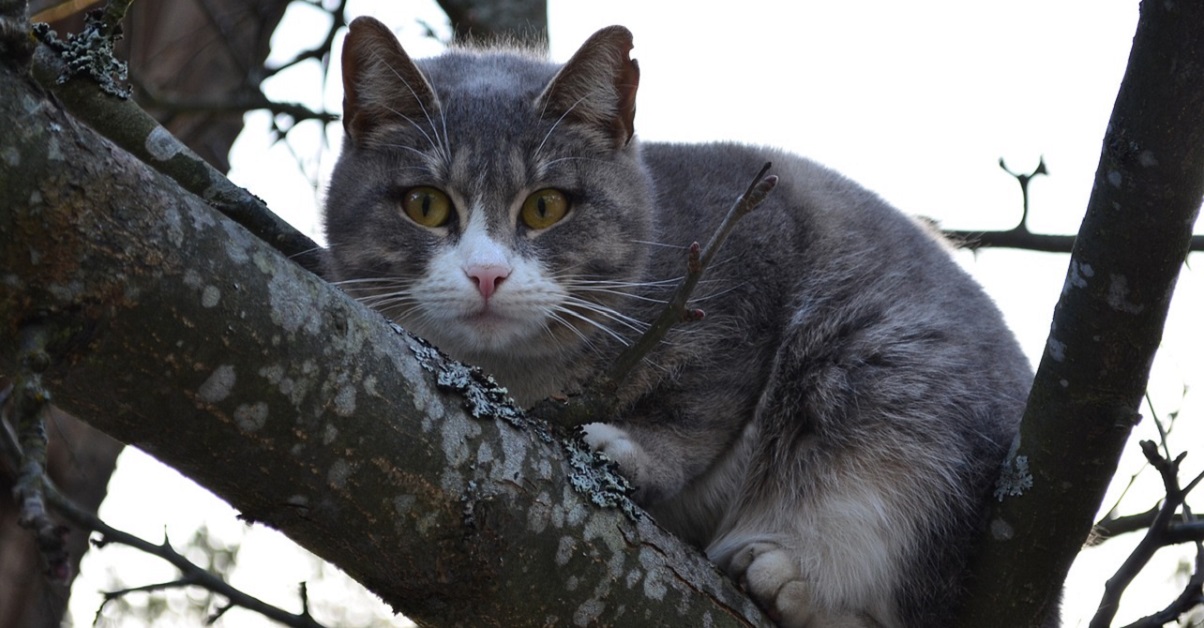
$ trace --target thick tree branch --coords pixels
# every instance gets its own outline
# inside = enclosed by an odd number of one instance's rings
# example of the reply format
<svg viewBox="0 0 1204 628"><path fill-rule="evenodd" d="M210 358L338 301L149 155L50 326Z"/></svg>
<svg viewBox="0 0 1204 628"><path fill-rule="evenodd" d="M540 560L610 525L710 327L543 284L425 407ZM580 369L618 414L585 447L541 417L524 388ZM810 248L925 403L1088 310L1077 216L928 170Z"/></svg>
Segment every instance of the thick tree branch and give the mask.
<svg viewBox="0 0 1204 628"><path fill-rule="evenodd" d="M260 199L232 183L223 175L170 134L134 102L105 93L91 80L77 78L60 83L66 65L50 47L41 46L34 57L34 72L43 86L52 90L74 115L101 132L110 140L203 199L311 272L319 273L321 269L321 250L317 244L268 209Z"/></svg>
<svg viewBox="0 0 1204 628"><path fill-rule="evenodd" d="M1204 83L1200 73L1204 50L1204 3L1143 3L1133 47L1108 128L1089 206L1070 261L1068 274L1018 438L1006 462L1007 470L1031 469L1031 488L1018 496L1006 498L994 508L973 573L977 575L959 625L979 627L1037 625L1055 608L1066 573L1087 534L1137 414L1177 276L1186 255L1204 191Z"/></svg>
<svg viewBox="0 0 1204 628"><path fill-rule="evenodd" d="M251 234L66 116L19 74L0 66L0 126L16 131L0 135L0 279L0 371L13 372L18 330L34 322L51 331L50 353L58 359L43 376L61 406L174 466L234 504L249 519L267 523L338 566L412 618L425 623L558 624L660 621L682 625L766 625L764 615L697 551L684 546L650 521L593 502L622 503L621 495L586 488L606 484L609 471L578 442L564 440L497 400L473 376L315 277L291 265Z"/></svg>

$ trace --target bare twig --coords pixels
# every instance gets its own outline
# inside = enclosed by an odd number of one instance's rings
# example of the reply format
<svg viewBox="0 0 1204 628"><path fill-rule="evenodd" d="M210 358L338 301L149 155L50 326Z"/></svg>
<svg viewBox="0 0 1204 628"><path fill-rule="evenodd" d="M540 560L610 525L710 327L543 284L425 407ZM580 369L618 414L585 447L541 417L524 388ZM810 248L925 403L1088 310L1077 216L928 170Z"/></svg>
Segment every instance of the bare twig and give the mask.
<svg viewBox="0 0 1204 628"><path fill-rule="evenodd" d="M738 220L756 208L776 186L778 179L775 175L765 176L771 165L767 162L752 180L746 190L736 200L703 249L696 241L689 247L685 274L658 317L641 336L617 357L603 380L563 398L544 400L530 410L531 415L561 426L572 427L613 418L616 400L615 392L635 367L658 345L673 326L685 322L701 320L704 316L704 311L687 306L689 299L706 269L733 230Z"/></svg>
<svg viewBox="0 0 1204 628"><path fill-rule="evenodd" d="M1204 544L1197 540L1197 551L1194 566L1194 570L1183 591L1164 609L1125 626L1125 628L1160 628L1182 616L1198 606L1204 605Z"/></svg>
<svg viewBox="0 0 1204 628"><path fill-rule="evenodd" d="M1013 229L998 231L942 230L943 234L957 246L974 251L983 248L1011 248L1044 252L1071 253L1076 236L1040 234L1031 232L1027 225L1030 204L1029 185L1032 179L1040 175L1049 175L1042 156L1037 168L1032 173L1017 173L1008 168L1003 158L998 161L1001 168L1016 179L1022 190L1022 217ZM1190 243L1190 251L1204 251L1204 235L1192 236Z"/></svg>
<svg viewBox="0 0 1204 628"><path fill-rule="evenodd" d="M1110 515L1102 519L1095 524L1092 535L1086 543L1090 546L1099 545L1108 540L1119 535L1146 530L1153 524L1160 510L1157 506L1139 514L1122 516ZM1170 520L1162 538L1163 545L1173 545L1198 541L1204 541L1204 522L1188 518L1181 514L1176 514Z"/></svg>
<svg viewBox="0 0 1204 628"><path fill-rule="evenodd" d="M345 28L347 24L346 17L346 9L348 0L340 0L338 6L326 11L332 16L332 23L322 42L316 46L299 53L290 60L275 68L265 68L265 76L272 76L286 69L310 59L316 59L322 63L324 71L328 68L334 41L339 31Z"/></svg>
<svg viewBox="0 0 1204 628"><path fill-rule="evenodd" d="M262 110L291 117L295 123L307 120L315 120L325 124L339 120L339 114L326 111L316 111L299 103L272 101L258 89L247 89L241 94L224 99L206 101L194 100L178 100L155 92L143 84L137 84L139 101L151 107L179 113L243 113L251 111Z"/></svg>
<svg viewBox="0 0 1204 628"><path fill-rule="evenodd" d="M323 628L321 624L312 618L305 603L301 614L294 614L262 601L234 587L221 578L200 567L175 550L166 537L161 544L155 544L110 526L93 514L81 508L60 492L48 481L46 488L47 499L54 509L68 520L81 527L101 534L103 538L93 543L99 547L109 543L122 544L161 558L180 570L181 577L173 581L148 585L105 593L105 603L132 592L152 591L185 586L198 586L224 597L233 605L250 610L287 626L306 628Z"/></svg>
<svg viewBox="0 0 1204 628"><path fill-rule="evenodd" d="M754 178L745 191L736 200L704 248L700 250L698 242L693 243L690 248L686 275L676 289L658 318L640 338L619 355L608 374L612 387L617 388L636 365L662 340L671 327L681 322L702 319L702 310L690 310L685 306L703 274L736 225L737 221L757 207L767 196L777 184L778 178L774 175L765 176L772 164L766 163Z"/></svg>
<svg viewBox="0 0 1204 628"><path fill-rule="evenodd" d="M1167 544L1164 537L1174 515L1184 504L1187 494L1204 478L1204 474L1198 476L1185 487L1181 488L1178 478L1179 467L1186 454L1181 454L1172 460L1162 456L1153 441L1145 440L1140 443L1143 453L1152 466L1157 469L1162 477L1167 496L1150 526L1146 535L1105 586L1105 592L1097 611L1089 624L1090 628L1107 628L1116 614L1120 599L1127 587L1148 562L1156 550ZM1190 511L1185 511L1185 516L1190 520Z"/></svg>

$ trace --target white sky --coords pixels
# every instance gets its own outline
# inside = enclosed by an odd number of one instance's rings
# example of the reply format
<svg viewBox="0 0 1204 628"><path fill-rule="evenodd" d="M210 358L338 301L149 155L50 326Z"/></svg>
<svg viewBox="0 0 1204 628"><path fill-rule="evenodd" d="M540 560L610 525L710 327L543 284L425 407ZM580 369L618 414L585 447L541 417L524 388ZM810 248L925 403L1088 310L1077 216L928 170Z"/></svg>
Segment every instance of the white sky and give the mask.
<svg viewBox="0 0 1204 628"><path fill-rule="evenodd" d="M930 216L955 229L1007 229L1020 218L1019 186L996 166L1002 156L1013 170L1031 170L1043 154L1051 174L1031 183L1030 229L1047 233L1075 233L1086 205L1104 130L1125 64L1137 16L1137 0L1015 0L1006 3L868 0L855 2L746 0L730 3L550 0L551 57L562 62L598 27L621 23L633 31L642 74L635 128L642 141L732 140L783 147L820 161L863 183L906 212ZM317 205L336 154L324 149L319 126L308 122L290 134L288 144L269 145L266 114L253 114L231 157L233 177L301 229L320 239ZM1204 280L1185 269L1153 378L1154 399L1160 415L1182 409L1182 420L1170 444L1181 449L1200 442L1204 344L1198 324L1204 304ZM961 259L995 297L1034 363L1039 357L1066 268L1067 256L1007 251L988 251ZM184 488L152 489L154 509L147 510L132 477L170 477L132 456L124 458L102 515L152 538L160 536L171 511L206 511L212 526L237 528L227 513L187 505L203 499ZM1101 550L1086 550L1073 570L1064 611L1065 626L1087 625L1106 580L1136 538L1112 541ZM446 34L443 16L430 0L401 3L351 2L351 15L369 13L394 26L411 56L436 55L441 46L423 38L419 18ZM1180 553L1165 550L1126 599L1117 626L1163 607L1181 586L1172 573ZM273 59L281 61L321 38L328 22L317 12L295 4L275 38ZM271 97L322 106L322 76L315 63L282 74L265 87ZM262 584L279 574L278 604L295 605L294 584L308 573L305 559L268 558L268 567L246 568ZM72 606L82 626L96 609L80 593L103 586L101 558L89 557ZM1161 489L1157 478L1148 472L1130 493L1125 512L1140 512L1155 504ZM341 93L336 74L325 88L326 106L338 111ZM183 540L193 527L182 515L167 522L174 538ZM1126 478L1142 466L1134 444L1117 476ZM277 556L276 542L257 538L244 551ZM1134 437L1153 438L1156 433L1147 418ZM327 145L338 147L342 129L332 124ZM1199 472L1199 452L1185 462L1186 474ZM248 615L231 615L228 626L255 623Z"/></svg>

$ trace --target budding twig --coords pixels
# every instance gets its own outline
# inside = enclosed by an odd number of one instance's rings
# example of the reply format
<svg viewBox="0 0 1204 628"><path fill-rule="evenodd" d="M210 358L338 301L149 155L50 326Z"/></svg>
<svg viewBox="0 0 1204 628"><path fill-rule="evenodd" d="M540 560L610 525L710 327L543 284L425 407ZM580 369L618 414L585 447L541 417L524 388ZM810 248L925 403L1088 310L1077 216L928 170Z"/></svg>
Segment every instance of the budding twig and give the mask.
<svg viewBox="0 0 1204 628"><path fill-rule="evenodd" d="M616 358L603 381L565 399L542 402L531 410L531 414L555 424L570 427L613 418L616 391L640 362L661 342L674 325L704 319L705 313L700 309L687 307L690 298L707 268L734 228L738 220L760 205L777 184L779 178L775 175L765 176L772 164L766 163L753 179L745 191L735 201L704 247L695 241L689 248L686 263L686 273L658 317L641 336Z"/></svg>
<svg viewBox="0 0 1204 628"><path fill-rule="evenodd" d="M700 250L697 241L690 246L686 275L676 289L659 317L639 339L620 354L607 375L613 389L617 388L634 368L665 336L674 325L683 321L696 320L702 317L701 310L687 310L686 304L706 269L733 229L737 221L760 204L777 184L778 179L776 175L765 176L772 164L766 163L749 185L745 192L738 197L704 248Z"/></svg>

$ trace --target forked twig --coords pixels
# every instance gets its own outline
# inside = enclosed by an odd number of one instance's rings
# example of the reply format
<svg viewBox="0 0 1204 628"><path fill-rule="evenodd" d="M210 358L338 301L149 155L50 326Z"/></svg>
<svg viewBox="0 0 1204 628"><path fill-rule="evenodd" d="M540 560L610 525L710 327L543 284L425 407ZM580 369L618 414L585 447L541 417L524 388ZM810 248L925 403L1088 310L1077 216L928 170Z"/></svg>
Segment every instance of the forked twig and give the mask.
<svg viewBox="0 0 1204 628"><path fill-rule="evenodd" d="M1168 544L1164 538L1176 512L1183 506L1186 518L1190 519L1190 511L1186 510L1185 501L1188 493L1204 479L1204 474L1199 475L1181 489L1178 477L1179 466L1187 453L1181 454L1172 460L1159 454L1158 446L1152 441L1146 440L1140 443L1142 452L1150 463L1161 475L1166 493L1166 498L1142 540L1113 576L1107 581L1103 598L1095 615L1089 624L1090 628L1108 628L1116 614L1120 599L1125 590L1158 549ZM1179 598L1192 602L1188 609L1198 602L1201 582L1200 565L1201 561L1199 552L1203 550L1198 540L1197 569L1188 585L1188 589ZM1167 610L1178 609L1175 602ZM1138 622L1137 626L1152 625Z"/></svg>

